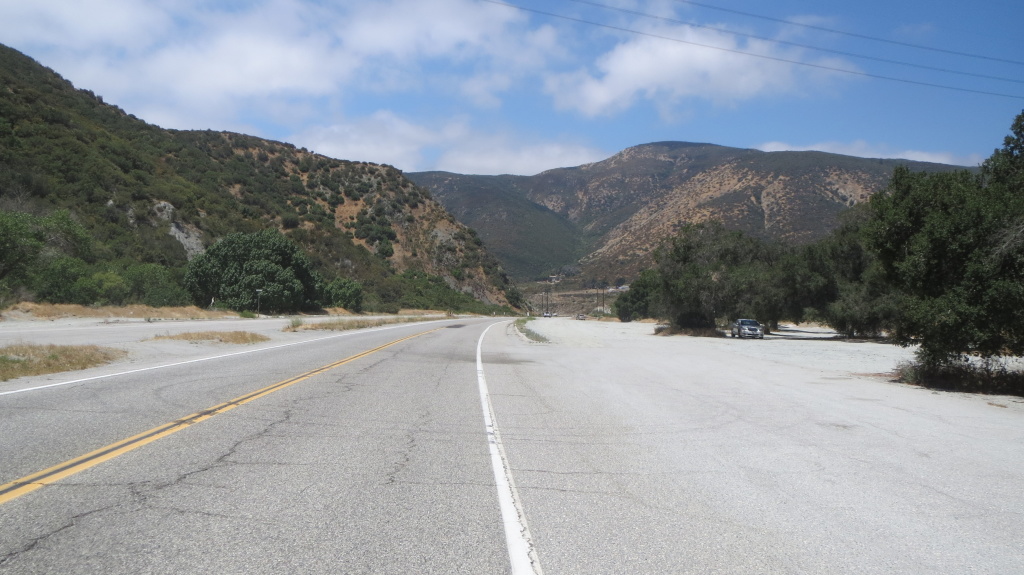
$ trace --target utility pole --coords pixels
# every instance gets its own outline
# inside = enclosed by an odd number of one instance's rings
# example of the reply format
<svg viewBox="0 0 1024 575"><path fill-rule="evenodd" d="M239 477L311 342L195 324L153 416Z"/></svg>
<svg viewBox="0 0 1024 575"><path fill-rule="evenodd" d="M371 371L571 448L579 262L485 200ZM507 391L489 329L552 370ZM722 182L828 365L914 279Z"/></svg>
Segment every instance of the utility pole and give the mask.
<svg viewBox="0 0 1024 575"><path fill-rule="evenodd" d="M256 289L257 299L257 317L261 316L260 315L260 300L261 292L264 290L260 289Z"/></svg>

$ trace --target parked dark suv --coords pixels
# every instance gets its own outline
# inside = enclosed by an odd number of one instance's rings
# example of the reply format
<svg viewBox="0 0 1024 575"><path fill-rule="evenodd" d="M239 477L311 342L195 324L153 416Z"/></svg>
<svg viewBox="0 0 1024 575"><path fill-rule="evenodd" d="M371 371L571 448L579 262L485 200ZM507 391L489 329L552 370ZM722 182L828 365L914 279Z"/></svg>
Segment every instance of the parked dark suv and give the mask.
<svg viewBox="0 0 1024 575"><path fill-rule="evenodd" d="M764 330L760 323L755 320L749 319L738 319L731 325L731 336L743 338L748 337L763 339L764 335Z"/></svg>

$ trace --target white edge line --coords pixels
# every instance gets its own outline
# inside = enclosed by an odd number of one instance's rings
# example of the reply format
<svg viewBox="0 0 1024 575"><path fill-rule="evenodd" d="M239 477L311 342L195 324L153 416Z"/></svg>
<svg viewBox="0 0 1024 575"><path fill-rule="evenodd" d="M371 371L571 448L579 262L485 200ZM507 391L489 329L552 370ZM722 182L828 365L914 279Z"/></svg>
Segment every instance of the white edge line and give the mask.
<svg viewBox="0 0 1024 575"><path fill-rule="evenodd" d="M476 351L476 358L478 383L492 466L495 478L499 503L511 565L511 575L543 575L537 554L534 548L519 495L515 487L507 457L494 418L493 407L491 403L484 373L482 358L482 344L488 330L498 323L488 325L479 338Z"/></svg>
<svg viewBox="0 0 1024 575"><path fill-rule="evenodd" d="M338 334L312 339L266 347L195 359L120 372L89 377L39 386L0 392L0 396L40 390L50 388L127 375L148 371L173 367L212 360L276 349L313 342L354 335L358 333L367 333L373 331L380 331L410 326L409 322L398 325L377 327L363 330L353 330ZM417 325L456 320L435 320L423 322L416 322Z"/></svg>

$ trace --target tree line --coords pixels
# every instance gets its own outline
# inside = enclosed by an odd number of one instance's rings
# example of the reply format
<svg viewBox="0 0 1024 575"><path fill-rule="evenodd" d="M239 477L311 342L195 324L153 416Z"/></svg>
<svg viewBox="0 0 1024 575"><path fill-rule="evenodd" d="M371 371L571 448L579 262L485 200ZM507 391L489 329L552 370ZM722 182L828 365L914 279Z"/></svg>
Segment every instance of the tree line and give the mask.
<svg viewBox="0 0 1024 575"><path fill-rule="evenodd" d="M367 311L396 312L401 308L436 309L482 313L511 313L511 309L485 304L449 286L443 278L412 270L382 278L372 278L371 290L352 277L324 278L309 257L297 244L272 227L258 232L229 234L180 269L127 260L109 261L96 258L94 238L64 210L43 217L24 212L0 210L0 308L20 300L89 305L145 304L156 307L193 305L245 312L290 313L319 310L326 307L340 307L353 312Z"/></svg>
<svg viewBox="0 0 1024 575"><path fill-rule="evenodd" d="M290 312L332 305L360 312L363 299L362 286L357 282L344 277L326 281L314 271L309 259L300 248L276 230L231 234L191 261L184 269L130 261L104 261L95 259L93 237L65 210L46 216L36 216L26 212L0 211L0 303L7 304L21 299L87 305L112 305L141 304L153 306L214 305L231 310L257 310L259 296L263 301L262 309L271 312Z"/></svg>
<svg viewBox="0 0 1024 575"><path fill-rule="evenodd" d="M987 359L1024 354L1024 113L1017 116L1003 145L977 169L938 173L914 173L904 167L896 168L886 189L841 215L840 225L827 237L810 245L796 246L751 237L715 222L687 224L656 251L655 266L641 274L614 304L614 311L623 322L645 317L663 318L679 329L709 329L724 320L742 317L756 318L774 330L780 321L818 321L849 337L886 335L899 345L916 347L921 368L936 372L962 364L971 356Z"/></svg>

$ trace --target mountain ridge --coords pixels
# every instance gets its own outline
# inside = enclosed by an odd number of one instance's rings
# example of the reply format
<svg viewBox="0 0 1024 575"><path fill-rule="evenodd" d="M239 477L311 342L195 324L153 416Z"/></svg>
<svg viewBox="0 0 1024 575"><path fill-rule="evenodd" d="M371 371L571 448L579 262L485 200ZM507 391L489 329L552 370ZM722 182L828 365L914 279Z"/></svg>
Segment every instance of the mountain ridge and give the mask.
<svg viewBox="0 0 1024 575"><path fill-rule="evenodd" d="M632 277L652 262L653 250L681 224L720 219L727 227L763 238L804 244L819 239L836 226L838 213L883 189L896 165L908 165L912 170L933 172L964 169L958 166L893 159L868 159L816 151L764 151L693 142L665 141L631 146L603 160L573 167L551 169L532 176L480 176L433 172L407 173L408 177L433 193L460 220L472 224L515 278L537 279L569 269L594 278ZM576 248L555 253L533 250L530 245L540 243L523 232L493 226L481 212L507 210L510 193L516 202L526 201L550 211L545 220L529 220L529 211L518 207L524 226L540 237L572 235L568 241ZM500 184L501 194L493 193Z"/></svg>

